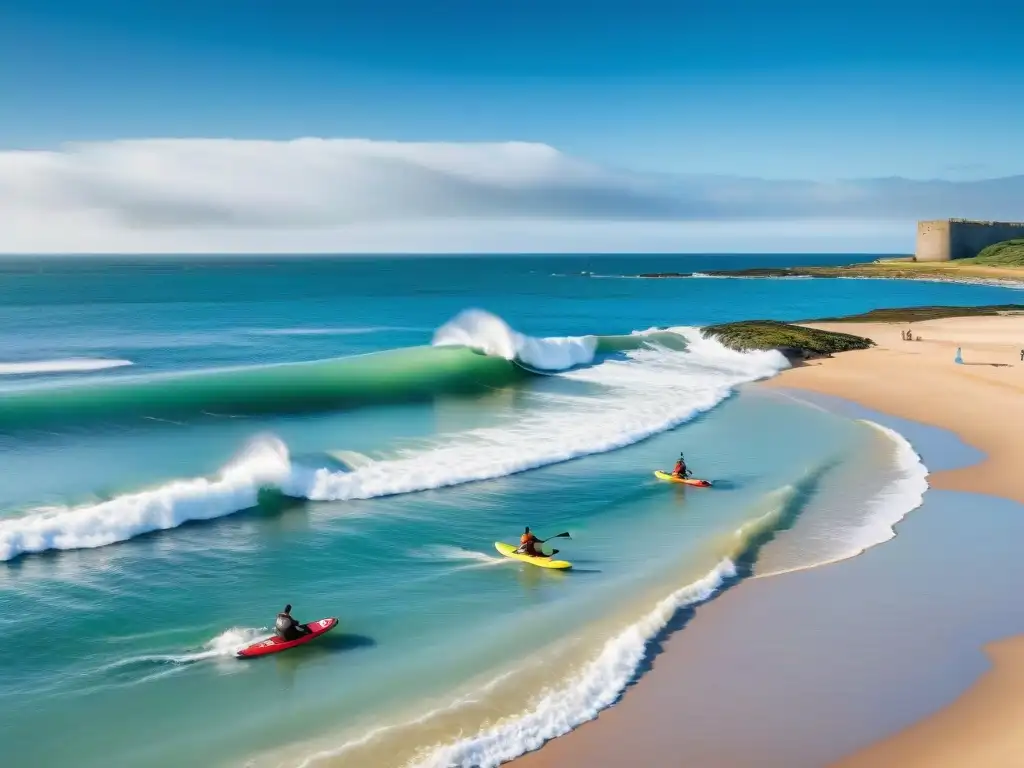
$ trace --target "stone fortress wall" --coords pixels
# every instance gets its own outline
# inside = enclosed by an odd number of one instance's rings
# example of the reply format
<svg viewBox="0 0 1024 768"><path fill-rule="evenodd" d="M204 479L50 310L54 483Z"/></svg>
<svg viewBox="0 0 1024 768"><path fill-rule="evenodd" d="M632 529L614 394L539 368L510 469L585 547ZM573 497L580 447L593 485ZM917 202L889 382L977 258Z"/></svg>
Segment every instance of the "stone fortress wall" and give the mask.
<svg viewBox="0 0 1024 768"><path fill-rule="evenodd" d="M944 219L918 222L915 256L915 261L932 262L974 257L985 247L1006 240L1024 238L1024 222L1010 222L978 221L962 219Z"/></svg>

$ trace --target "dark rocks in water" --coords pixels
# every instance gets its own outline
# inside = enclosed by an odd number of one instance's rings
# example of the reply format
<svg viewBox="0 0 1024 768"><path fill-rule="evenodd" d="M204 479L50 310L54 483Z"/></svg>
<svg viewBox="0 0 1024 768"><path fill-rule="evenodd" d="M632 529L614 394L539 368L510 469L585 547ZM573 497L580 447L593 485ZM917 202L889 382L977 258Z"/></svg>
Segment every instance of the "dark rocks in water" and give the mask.
<svg viewBox="0 0 1024 768"><path fill-rule="evenodd" d="M727 347L740 351L759 350L777 350L794 362L826 357L838 352L869 348L875 344L872 340L855 335L811 328L770 320L727 323L704 327L701 332L705 337L714 338Z"/></svg>

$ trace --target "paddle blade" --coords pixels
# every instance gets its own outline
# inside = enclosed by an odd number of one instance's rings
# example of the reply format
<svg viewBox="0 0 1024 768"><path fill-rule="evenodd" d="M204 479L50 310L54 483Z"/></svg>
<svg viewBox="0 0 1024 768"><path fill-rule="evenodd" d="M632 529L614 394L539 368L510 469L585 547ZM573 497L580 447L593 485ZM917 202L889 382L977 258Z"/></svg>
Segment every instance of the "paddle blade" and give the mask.
<svg viewBox="0 0 1024 768"><path fill-rule="evenodd" d="M550 536L548 540L558 538L571 538L569 532L563 532L551 537Z"/></svg>

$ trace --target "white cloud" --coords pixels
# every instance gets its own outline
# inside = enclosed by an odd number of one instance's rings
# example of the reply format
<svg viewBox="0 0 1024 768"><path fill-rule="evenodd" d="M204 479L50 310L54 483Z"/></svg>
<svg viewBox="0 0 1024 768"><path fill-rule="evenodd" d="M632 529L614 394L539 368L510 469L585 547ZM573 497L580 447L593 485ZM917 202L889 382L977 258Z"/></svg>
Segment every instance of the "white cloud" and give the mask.
<svg viewBox="0 0 1024 768"><path fill-rule="evenodd" d="M58 151L0 152L0 252L316 252L868 250L911 248L914 218L959 215L1003 218L1021 214L1021 178L976 182L922 182L899 179L823 183L732 178L643 175L610 170L566 155L547 145L520 143L472 144L382 142L350 139L271 141L153 139L67 145Z"/></svg>

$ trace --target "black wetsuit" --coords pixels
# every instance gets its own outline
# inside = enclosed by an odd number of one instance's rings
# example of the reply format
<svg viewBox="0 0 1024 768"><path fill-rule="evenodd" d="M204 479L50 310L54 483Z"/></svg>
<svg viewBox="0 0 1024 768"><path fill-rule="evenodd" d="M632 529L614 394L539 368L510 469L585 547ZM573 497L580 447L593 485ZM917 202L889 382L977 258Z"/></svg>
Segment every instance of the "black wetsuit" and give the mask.
<svg viewBox="0 0 1024 768"><path fill-rule="evenodd" d="M286 641L294 640L308 633L308 628L298 623L290 614L284 613L279 613L275 623L275 633L280 637Z"/></svg>

